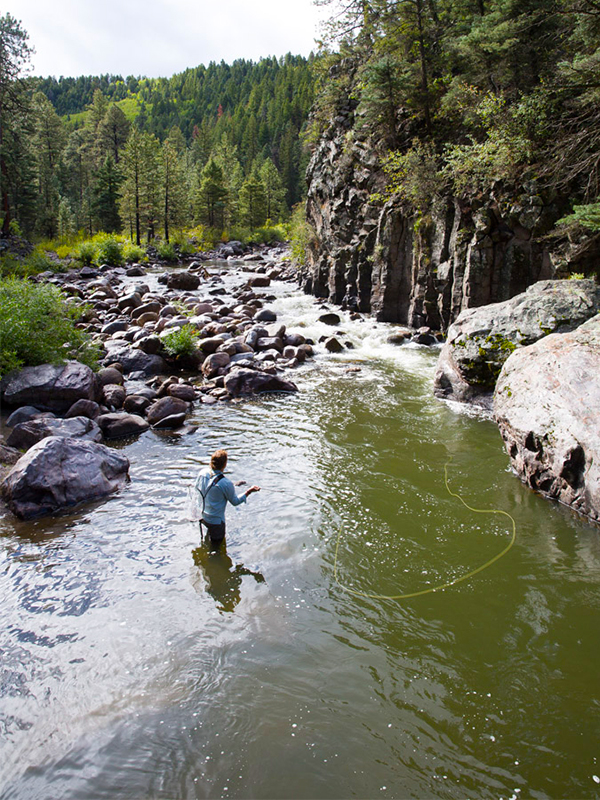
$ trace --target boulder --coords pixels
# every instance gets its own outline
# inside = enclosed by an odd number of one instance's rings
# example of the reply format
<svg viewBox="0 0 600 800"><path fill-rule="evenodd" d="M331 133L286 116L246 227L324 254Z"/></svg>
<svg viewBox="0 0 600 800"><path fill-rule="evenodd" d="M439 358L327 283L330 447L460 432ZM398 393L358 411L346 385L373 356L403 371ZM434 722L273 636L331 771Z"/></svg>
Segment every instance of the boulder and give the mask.
<svg viewBox="0 0 600 800"><path fill-rule="evenodd" d="M341 352L344 348L342 343L335 337L329 337L324 343L325 348L330 352L337 353Z"/></svg>
<svg viewBox="0 0 600 800"><path fill-rule="evenodd" d="M161 356L144 353L139 349L131 347L124 343L120 342L109 348L108 362L117 361L122 365L124 374L129 375L133 373L140 377L148 377L159 374L168 372L168 365Z"/></svg>
<svg viewBox="0 0 600 800"><path fill-rule="evenodd" d="M96 388L96 380L91 368L76 361L70 361L63 365L52 365L48 364L26 367L19 371L10 373L4 377L0 383L0 390L4 402L8 405L30 405L59 412L67 411L78 399L95 400Z"/></svg>
<svg viewBox="0 0 600 800"><path fill-rule="evenodd" d="M123 407L125 411L131 414L140 415L144 415L146 410L151 404L152 400L146 397L136 394L134 395L130 395L126 397Z"/></svg>
<svg viewBox="0 0 600 800"><path fill-rule="evenodd" d="M254 321L259 322L272 322L276 321L277 317L276 313L270 309L264 308L256 313L254 317Z"/></svg>
<svg viewBox="0 0 600 800"><path fill-rule="evenodd" d="M123 375L119 369L110 366L99 370L97 377L98 382L101 387L110 384L118 384L122 385L124 381Z"/></svg>
<svg viewBox="0 0 600 800"><path fill-rule="evenodd" d="M236 397L243 394L251 394L255 393L279 391L288 392L298 392L297 386L293 383L282 379L275 375L244 368L239 368L235 367L224 379L224 386L232 397Z"/></svg>
<svg viewBox="0 0 600 800"><path fill-rule="evenodd" d="M200 279L198 275L187 271L177 271L169 274L167 281L167 286L169 289L173 289L181 291L194 291L200 286Z"/></svg>
<svg viewBox="0 0 600 800"><path fill-rule="evenodd" d="M23 455L21 451L15 448L8 446L4 444L0 443L0 464L3 465L13 466L21 457Z"/></svg>
<svg viewBox="0 0 600 800"><path fill-rule="evenodd" d="M176 397L167 396L155 401L147 410L147 420L151 425L155 425L161 420L167 417L178 414L185 414L188 410L188 403Z"/></svg>
<svg viewBox="0 0 600 800"><path fill-rule="evenodd" d="M23 450L28 449L41 440L51 436L66 438L86 439L97 442L102 440L102 434L96 422L84 416L65 419L60 419L44 417L33 419L20 423L13 428L7 440L7 445Z"/></svg>
<svg viewBox="0 0 600 800"><path fill-rule="evenodd" d="M90 419L95 419L100 413L100 407L97 402L89 400L83 400L83 399L75 402L67 412L64 418L79 417L86 417Z"/></svg>
<svg viewBox="0 0 600 800"><path fill-rule="evenodd" d="M14 411L7 419L6 424L8 427L12 427L22 422L41 416L48 416L46 415L55 416L50 412L43 412L32 406L22 406Z"/></svg>
<svg viewBox="0 0 600 800"><path fill-rule="evenodd" d="M532 285L523 293L507 301L463 311L448 331L447 339L441 351L434 381L434 394L441 398L489 406L496 381L504 363L516 349L527 346L552 333L560 333L573 330L596 314L600 308L600 291L593 280L546 280Z"/></svg>
<svg viewBox="0 0 600 800"><path fill-rule="evenodd" d="M11 511L22 519L26 519L47 514L83 501L95 500L115 492L123 486L128 476L129 460L120 452L93 442L53 436L40 441L21 457L2 483L1 492Z"/></svg>
<svg viewBox="0 0 600 800"><path fill-rule="evenodd" d="M321 315L318 319L319 321L327 325L335 326L340 324L342 318L337 314L332 312Z"/></svg>
<svg viewBox="0 0 600 800"><path fill-rule="evenodd" d="M167 429L175 429L181 427L185 421L186 413L176 413L163 418L156 422L153 426L154 429L162 430Z"/></svg>
<svg viewBox="0 0 600 800"><path fill-rule="evenodd" d="M106 439L120 438L139 434L149 429L149 423L140 416L132 413L118 412L113 412L99 416L97 420L99 426Z"/></svg>
<svg viewBox="0 0 600 800"><path fill-rule="evenodd" d="M202 366L202 373L208 378L214 377L219 371L221 369L229 365L231 358L227 353L217 352L207 357Z"/></svg>
<svg viewBox="0 0 600 800"><path fill-rule="evenodd" d="M248 286L253 287L269 287L271 282L270 278L265 275L259 275L251 277L248 281Z"/></svg>
<svg viewBox="0 0 600 800"><path fill-rule="evenodd" d="M173 384L168 389L169 395L188 402L193 402L196 398L197 395L194 387L188 384Z"/></svg>
<svg viewBox="0 0 600 800"><path fill-rule="evenodd" d="M498 425L513 467L521 479L534 490L568 505L596 521L600 521L600 405L600 318L594 318L571 333L549 335L531 346L516 350L507 360L500 374L494 395L494 417Z"/></svg>
<svg viewBox="0 0 600 800"><path fill-rule="evenodd" d="M126 392L124 387L118 384L108 384L103 387L102 394L103 401L105 405L114 410L122 408L126 396Z"/></svg>

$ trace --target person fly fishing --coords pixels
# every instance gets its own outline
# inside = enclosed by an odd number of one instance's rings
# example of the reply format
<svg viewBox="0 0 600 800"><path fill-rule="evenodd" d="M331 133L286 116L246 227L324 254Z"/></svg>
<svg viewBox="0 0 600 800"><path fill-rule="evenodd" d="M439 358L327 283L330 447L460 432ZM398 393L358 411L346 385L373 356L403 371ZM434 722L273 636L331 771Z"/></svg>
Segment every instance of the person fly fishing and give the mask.
<svg viewBox="0 0 600 800"><path fill-rule="evenodd" d="M226 450L220 449L213 453L210 462L210 469L206 469L200 472L195 484L195 488L199 493L202 499L202 510L200 522L200 530L202 534L202 526L206 527L208 536L212 545L219 546L225 537L226 530L225 521L225 510L228 502L235 506L245 502L250 494L260 491L260 487L255 485L250 487L243 493L238 496L234 484L224 474L228 456Z"/></svg>

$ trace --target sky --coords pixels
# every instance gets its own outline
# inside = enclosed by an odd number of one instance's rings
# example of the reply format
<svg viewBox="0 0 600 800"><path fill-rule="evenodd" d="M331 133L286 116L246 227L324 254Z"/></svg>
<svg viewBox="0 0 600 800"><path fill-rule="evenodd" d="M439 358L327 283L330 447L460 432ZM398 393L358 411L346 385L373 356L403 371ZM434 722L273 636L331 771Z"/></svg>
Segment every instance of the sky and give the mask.
<svg viewBox="0 0 600 800"><path fill-rule="evenodd" d="M319 23L327 14L326 10L316 7L311 0L8 0L0 14L8 12L20 22L29 35L29 44L35 48L30 74L43 77L113 74L153 77L168 77L187 68L222 60L229 63L238 58L258 60L262 57L291 54L307 56L315 48L314 41L319 36Z"/></svg>

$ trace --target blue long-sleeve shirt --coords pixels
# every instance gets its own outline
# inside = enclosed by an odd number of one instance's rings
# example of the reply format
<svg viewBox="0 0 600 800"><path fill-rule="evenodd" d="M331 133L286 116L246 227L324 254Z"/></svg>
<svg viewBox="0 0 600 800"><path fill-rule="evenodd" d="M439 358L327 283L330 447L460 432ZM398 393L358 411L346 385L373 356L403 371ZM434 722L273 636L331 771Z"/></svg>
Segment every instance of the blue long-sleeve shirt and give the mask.
<svg viewBox="0 0 600 800"><path fill-rule="evenodd" d="M225 510L228 501L235 506L246 502L246 494L237 495L234 485L227 477L223 477L215 484L211 486L218 475L223 473L219 470L206 469L199 474L194 487L200 493L199 504L202 509L202 495L205 495L202 517L207 523L218 524L225 520Z"/></svg>

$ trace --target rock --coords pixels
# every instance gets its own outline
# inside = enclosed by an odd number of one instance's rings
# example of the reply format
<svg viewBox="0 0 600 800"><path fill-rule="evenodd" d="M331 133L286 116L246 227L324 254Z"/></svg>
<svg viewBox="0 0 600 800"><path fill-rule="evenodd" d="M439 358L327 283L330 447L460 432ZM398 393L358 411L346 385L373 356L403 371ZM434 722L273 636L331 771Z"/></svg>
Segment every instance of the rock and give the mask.
<svg viewBox="0 0 600 800"><path fill-rule="evenodd" d="M99 416L97 420L99 426L106 439L121 438L139 434L149 429L149 423L140 416L132 413L118 412L113 412Z"/></svg>
<svg viewBox="0 0 600 800"><path fill-rule="evenodd" d="M270 337L261 337L257 340L256 345L256 349L260 351L266 351L264 350L274 349L279 352L283 352L283 342L281 338L272 336L274 337L268 336Z"/></svg>
<svg viewBox="0 0 600 800"><path fill-rule="evenodd" d="M52 436L67 438L82 438L97 442L102 440L102 435L97 423L86 417L74 417L67 419L60 419L43 417L41 418L33 419L20 423L13 428L7 440L7 445L23 450L28 449L38 442L45 438Z"/></svg>
<svg viewBox="0 0 600 800"><path fill-rule="evenodd" d="M288 392L298 392L297 386L293 383L282 379L277 376L254 370L235 367L224 379L224 387L233 398L245 394L279 391Z"/></svg>
<svg viewBox="0 0 600 800"><path fill-rule="evenodd" d="M219 371L221 369L229 365L231 358L227 353L217 352L208 356L202 365L202 373L208 378L214 377Z"/></svg>
<svg viewBox="0 0 600 800"><path fill-rule="evenodd" d="M118 360L123 368L123 373L126 375L133 373L140 377L148 377L168 372L168 366L164 359L157 355L147 354L136 348L129 347L128 345L121 343L115 343L115 346L110 346L108 360L113 361Z"/></svg>
<svg viewBox="0 0 600 800"><path fill-rule="evenodd" d="M223 338L219 337L207 337L209 338L202 339L199 344L201 351L207 354L211 354L217 351L217 350L224 342Z"/></svg>
<svg viewBox="0 0 600 800"><path fill-rule="evenodd" d="M32 447L16 464L1 485L2 494L11 511L23 520L47 514L83 501L95 500L113 493L123 486L128 476L129 461L122 453L97 443L53 436L42 440Z"/></svg>
<svg viewBox="0 0 600 800"><path fill-rule="evenodd" d="M269 287L271 282L270 278L265 275L257 275L252 277L248 281L248 286L255 288L260 287Z"/></svg>
<svg viewBox="0 0 600 800"><path fill-rule="evenodd" d="M126 331L129 327L129 323L125 320L115 320L104 325L101 329L101 333L109 335L122 331Z"/></svg>
<svg viewBox="0 0 600 800"><path fill-rule="evenodd" d="M117 306L122 310L130 308L136 308L142 305L141 295L137 292L133 292L119 298L117 302Z"/></svg>
<svg viewBox="0 0 600 800"><path fill-rule="evenodd" d="M400 329L395 329L393 333L388 336L386 341L391 344L401 345L412 338L413 332L410 328L398 328Z"/></svg>
<svg viewBox="0 0 600 800"><path fill-rule="evenodd" d="M128 412L128 413L142 416L150 405L152 401L151 399L136 394L127 396L123 405L124 411Z"/></svg>
<svg viewBox="0 0 600 800"><path fill-rule="evenodd" d="M21 457L23 455L21 451L15 448L0 443L0 464L5 465L11 466L15 464Z"/></svg>
<svg viewBox="0 0 600 800"><path fill-rule="evenodd" d="M5 424L9 427L12 427L22 422L41 416L44 416L52 412L43 412L32 406L22 406L14 411L8 418Z"/></svg>
<svg viewBox="0 0 600 800"><path fill-rule="evenodd" d="M131 315L132 320L136 320L142 315L146 313L155 313L158 315L162 308L161 302L155 301L146 302L141 305L136 307L132 310Z"/></svg>
<svg viewBox="0 0 600 800"><path fill-rule="evenodd" d="M189 402L193 402L196 398L196 391L193 386L186 384L174 384L169 387L168 392L170 396Z"/></svg>
<svg viewBox="0 0 600 800"><path fill-rule="evenodd" d="M123 386L116 384L108 384L103 387L102 395L104 404L114 410L122 408L126 396L126 392Z"/></svg>
<svg viewBox="0 0 600 800"><path fill-rule="evenodd" d="M322 315L317 319L322 323L333 326L339 325L341 321L341 317L335 313L327 313Z"/></svg>
<svg viewBox="0 0 600 800"><path fill-rule="evenodd" d="M158 321L159 317L157 312L149 311L150 312L145 312L136 317L136 323L142 328L146 323Z"/></svg>
<svg viewBox="0 0 600 800"><path fill-rule="evenodd" d="M188 410L188 403L178 398L169 396L155 401L147 410L147 420L152 425L156 425L160 420L173 415L182 414L186 414Z"/></svg>
<svg viewBox="0 0 600 800"><path fill-rule="evenodd" d="M521 294L507 301L464 311L449 329L447 340L441 351L434 382L434 393L440 398L487 405L503 364L514 350L533 343L551 333L573 330L599 311L600 305L600 291L592 280L539 281Z"/></svg>
<svg viewBox="0 0 600 800"><path fill-rule="evenodd" d="M162 346L160 338L155 335L149 335L138 341L137 344L138 348L143 352L150 355L155 355L161 350Z"/></svg>
<svg viewBox="0 0 600 800"><path fill-rule="evenodd" d="M102 368L97 374L97 379L100 386L103 387L109 384L117 384L122 385L124 381L122 372L115 367L109 367Z"/></svg>
<svg viewBox="0 0 600 800"><path fill-rule="evenodd" d="M498 425L513 467L521 479L533 489L586 515L596 522L600 521L600 369L600 319L596 317L570 333L549 335L531 346L516 350L507 360L500 374L494 395L494 417Z"/></svg>
<svg viewBox="0 0 600 800"><path fill-rule="evenodd" d="M169 289L174 289L182 291L194 291L200 286L200 280L199 276L188 271L179 271L170 273L167 280L167 285Z"/></svg>
<svg viewBox="0 0 600 800"><path fill-rule="evenodd" d="M83 399L75 402L67 412L65 416L66 419L74 417L86 417L90 419L95 419L100 413L100 407L97 402L89 400L83 400Z"/></svg>
<svg viewBox="0 0 600 800"><path fill-rule="evenodd" d="M425 345L430 346L438 343L435 335L430 328L426 326L422 326L422 327L418 329L412 337L412 341L417 344Z"/></svg>
<svg viewBox="0 0 600 800"><path fill-rule="evenodd" d="M325 348L330 352L334 353L338 353L344 350L343 346L336 337L329 337L324 343Z"/></svg>
<svg viewBox="0 0 600 800"><path fill-rule="evenodd" d="M63 365L45 365L26 367L17 372L10 373L4 377L0 383L0 390L6 405L31 405L59 412L63 412L69 409L73 403L80 399L95 400L96 382L94 374L89 367L76 361L70 361Z"/></svg>
<svg viewBox="0 0 600 800"><path fill-rule="evenodd" d="M254 320L257 322L272 322L276 321L277 317L276 313L270 309L264 308L255 313Z"/></svg>
<svg viewBox="0 0 600 800"><path fill-rule="evenodd" d="M181 427L185 421L186 413L181 413L177 414L173 414L163 418L156 422L153 426L154 429L164 430L165 429L175 429Z"/></svg>

